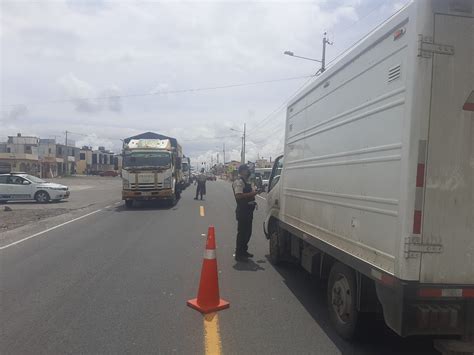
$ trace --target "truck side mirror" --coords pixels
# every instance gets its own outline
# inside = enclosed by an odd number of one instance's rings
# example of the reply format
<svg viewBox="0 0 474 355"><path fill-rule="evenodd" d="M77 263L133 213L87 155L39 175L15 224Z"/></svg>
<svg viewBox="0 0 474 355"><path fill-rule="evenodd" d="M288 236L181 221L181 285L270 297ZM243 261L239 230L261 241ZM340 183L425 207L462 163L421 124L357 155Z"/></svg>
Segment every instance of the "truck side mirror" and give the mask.
<svg viewBox="0 0 474 355"><path fill-rule="evenodd" d="M268 185L267 192L270 192L273 187L277 184L280 178L281 170L283 166L283 156L279 156L275 161L272 170Z"/></svg>

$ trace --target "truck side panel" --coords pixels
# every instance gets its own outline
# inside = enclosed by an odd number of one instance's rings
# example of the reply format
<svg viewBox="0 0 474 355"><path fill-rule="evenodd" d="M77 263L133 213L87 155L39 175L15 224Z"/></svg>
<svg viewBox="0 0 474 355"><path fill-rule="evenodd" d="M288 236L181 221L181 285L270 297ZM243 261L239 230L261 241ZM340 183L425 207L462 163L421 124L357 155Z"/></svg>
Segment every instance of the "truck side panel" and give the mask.
<svg viewBox="0 0 474 355"><path fill-rule="evenodd" d="M396 31L408 32L411 25L408 16L398 16L397 21L384 28L375 42L350 62L348 66L322 82L300 100L291 105L288 111L285 170L283 185L283 221L334 246L390 273L394 273L394 263L400 241L399 210L402 179L401 164L402 138L406 109L405 105L407 80L406 71L410 37L402 35L398 38L393 38Z"/></svg>

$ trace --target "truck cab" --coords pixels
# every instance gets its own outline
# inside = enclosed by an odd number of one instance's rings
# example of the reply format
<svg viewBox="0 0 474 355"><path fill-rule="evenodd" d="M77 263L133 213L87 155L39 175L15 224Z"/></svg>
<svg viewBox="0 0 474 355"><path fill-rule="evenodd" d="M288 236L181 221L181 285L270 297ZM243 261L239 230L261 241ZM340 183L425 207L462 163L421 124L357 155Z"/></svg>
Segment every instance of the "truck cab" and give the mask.
<svg viewBox="0 0 474 355"><path fill-rule="evenodd" d="M180 194L184 187L184 180L182 170L182 160L181 147L170 138L159 135L158 139L153 138L149 139L138 136L133 139L124 140L122 178L123 184L122 197L127 207L132 207L135 201L158 200L164 200L174 205L179 198Z"/></svg>

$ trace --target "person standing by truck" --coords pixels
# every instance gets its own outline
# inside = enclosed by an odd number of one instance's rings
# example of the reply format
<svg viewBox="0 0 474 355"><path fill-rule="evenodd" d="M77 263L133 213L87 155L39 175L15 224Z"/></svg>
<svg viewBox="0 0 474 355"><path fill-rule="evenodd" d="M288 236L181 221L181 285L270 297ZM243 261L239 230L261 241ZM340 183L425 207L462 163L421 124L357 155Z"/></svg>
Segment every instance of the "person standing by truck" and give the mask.
<svg viewBox="0 0 474 355"><path fill-rule="evenodd" d="M195 200L198 200L198 196L200 195L200 199L203 200L203 195L207 194L206 193L206 185L207 177L205 173L204 172L204 168L203 169L202 167L201 172L197 177L196 180L197 180L197 184Z"/></svg>
<svg viewBox="0 0 474 355"><path fill-rule="evenodd" d="M256 206L255 197L258 192L253 190L251 184L249 183L250 171L246 164L240 166L238 170L239 174L238 178L234 181L232 186L237 205L236 208L236 217L238 224L236 243L235 258L236 261L247 261L247 258L252 257L254 255L248 252L248 244L251 237L252 231L253 213Z"/></svg>

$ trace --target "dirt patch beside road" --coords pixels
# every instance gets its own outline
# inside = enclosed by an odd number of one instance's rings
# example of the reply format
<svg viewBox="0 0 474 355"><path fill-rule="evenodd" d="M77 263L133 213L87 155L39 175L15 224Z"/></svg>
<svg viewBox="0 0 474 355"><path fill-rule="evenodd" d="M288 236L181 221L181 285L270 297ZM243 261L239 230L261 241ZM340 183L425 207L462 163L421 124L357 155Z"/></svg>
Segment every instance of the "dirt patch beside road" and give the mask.
<svg viewBox="0 0 474 355"><path fill-rule="evenodd" d="M4 211L3 206L0 212L0 232L1 232L17 228L28 224L34 222L47 218L52 217L69 212L69 209L64 208L46 209L37 210L29 209L17 209L13 206L8 206L13 210L9 211Z"/></svg>
<svg viewBox="0 0 474 355"><path fill-rule="evenodd" d="M121 201L121 179L116 177L83 176L71 177L52 179L47 181L56 182L68 186L71 193L69 198L59 202L40 204L33 201L10 201L6 204L0 204L0 234L30 224L34 225L38 222L49 218L68 213L74 213L87 210L91 208L100 208L108 204ZM9 208L13 211L4 211L4 206Z"/></svg>

